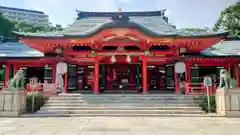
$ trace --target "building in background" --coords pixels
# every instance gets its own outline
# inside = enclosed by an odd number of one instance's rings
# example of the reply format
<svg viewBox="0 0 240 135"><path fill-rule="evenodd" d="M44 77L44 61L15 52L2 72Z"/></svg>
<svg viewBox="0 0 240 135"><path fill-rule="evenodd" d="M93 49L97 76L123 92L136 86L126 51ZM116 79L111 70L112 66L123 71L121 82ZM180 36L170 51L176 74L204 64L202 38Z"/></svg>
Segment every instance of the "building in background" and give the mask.
<svg viewBox="0 0 240 135"><path fill-rule="evenodd" d="M23 21L27 23L27 24L31 24L37 26L44 26L49 24L49 16L44 13L45 12L40 11L24 9L16 8L1 6L0 7L0 12L8 19L12 21Z"/></svg>

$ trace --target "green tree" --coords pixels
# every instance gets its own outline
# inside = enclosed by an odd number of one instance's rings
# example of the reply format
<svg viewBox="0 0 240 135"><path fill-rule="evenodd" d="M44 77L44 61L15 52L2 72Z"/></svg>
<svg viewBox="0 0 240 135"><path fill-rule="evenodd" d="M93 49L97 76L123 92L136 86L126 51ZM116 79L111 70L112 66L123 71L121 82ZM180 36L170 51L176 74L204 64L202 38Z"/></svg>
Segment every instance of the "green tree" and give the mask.
<svg viewBox="0 0 240 135"><path fill-rule="evenodd" d="M63 30L62 26L58 24L57 24L54 26L50 25L48 31L59 31Z"/></svg>
<svg viewBox="0 0 240 135"><path fill-rule="evenodd" d="M219 18L214 26L213 30L215 31L220 30L227 30L231 32L229 33L233 36L240 36L240 5L238 2L237 4L231 5L222 11Z"/></svg>
<svg viewBox="0 0 240 135"><path fill-rule="evenodd" d="M15 28L17 31L24 32L34 32L45 31L46 30L45 27L40 26L36 26L29 24L26 23L22 21L16 21L15 23L14 21L15 27Z"/></svg>
<svg viewBox="0 0 240 135"><path fill-rule="evenodd" d="M57 23L55 27L57 31L63 30L62 26L58 24Z"/></svg>
<svg viewBox="0 0 240 135"><path fill-rule="evenodd" d="M7 19L1 14L3 13L0 13L0 36L7 37L13 36L13 35L12 31L15 30L14 23L13 23Z"/></svg>

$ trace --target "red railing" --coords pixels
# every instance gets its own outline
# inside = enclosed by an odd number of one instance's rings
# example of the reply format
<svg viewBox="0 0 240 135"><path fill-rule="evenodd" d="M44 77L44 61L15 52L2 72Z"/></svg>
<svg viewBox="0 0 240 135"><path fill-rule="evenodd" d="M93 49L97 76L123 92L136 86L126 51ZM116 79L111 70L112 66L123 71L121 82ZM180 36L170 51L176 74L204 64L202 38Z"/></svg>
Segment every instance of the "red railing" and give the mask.
<svg viewBox="0 0 240 135"><path fill-rule="evenodd" d="M207 91L207 88L203 86L205 85L202 83L190 83L186 82L185 85L185 93L188 94L203 94L205 93L206 95ZM209 87L209 91L211 95L214 94L215 94L217 88L217 84L215 83L214 82L212 87Z"/></svg>

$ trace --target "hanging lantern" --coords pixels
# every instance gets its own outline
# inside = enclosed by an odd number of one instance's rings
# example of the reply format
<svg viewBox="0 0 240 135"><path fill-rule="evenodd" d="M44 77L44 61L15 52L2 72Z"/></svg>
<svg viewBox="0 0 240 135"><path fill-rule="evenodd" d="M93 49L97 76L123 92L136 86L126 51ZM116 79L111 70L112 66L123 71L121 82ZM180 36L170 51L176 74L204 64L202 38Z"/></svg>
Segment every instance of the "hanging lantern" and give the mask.
<svg viewBox="0 0 240 135"><path fill-rule="evenodd" d="M111 57L111 62L114 63L116 62L116 57L114 56Z"/></svg>
<svg viewBox="0 0 240 135"><path fill-rule="evenodd" d="M131 57L128 55L126 59L127 62L130 63L131 63Z"/></svg>
<svg viewBox="0 0 240 135"><path fill-rule="evenodd" d="M5 68L7 66L4 64L2 64L2 68Z"/></svg>
<svg viewBox="0 0 240 135"><path fill-rule="evenodd" d="M49 67L49 65L47 64L45 65L44 66L45 69Z"/></svg>

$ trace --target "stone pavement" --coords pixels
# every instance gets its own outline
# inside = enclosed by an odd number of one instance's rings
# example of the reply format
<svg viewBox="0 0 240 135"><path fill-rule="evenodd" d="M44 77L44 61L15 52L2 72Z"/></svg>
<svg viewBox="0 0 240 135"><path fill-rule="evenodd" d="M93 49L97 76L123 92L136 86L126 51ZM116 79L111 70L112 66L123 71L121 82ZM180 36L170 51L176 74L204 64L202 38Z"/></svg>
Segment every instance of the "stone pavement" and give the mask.
<svg viewBox="0 0 240 135"><path fill-rule="evenodd" d="M0 135L240 135L240 118L217 118L203 117L205 118L197 117L145 117L95 117L91 118L85 117L80 118L76 117L71 117L67 118L0 118Z"/></svg>

